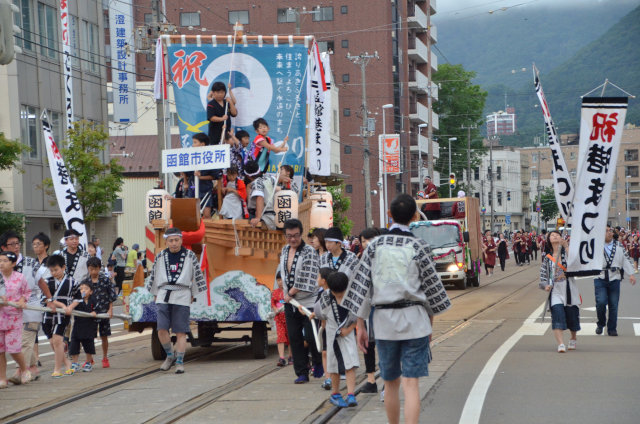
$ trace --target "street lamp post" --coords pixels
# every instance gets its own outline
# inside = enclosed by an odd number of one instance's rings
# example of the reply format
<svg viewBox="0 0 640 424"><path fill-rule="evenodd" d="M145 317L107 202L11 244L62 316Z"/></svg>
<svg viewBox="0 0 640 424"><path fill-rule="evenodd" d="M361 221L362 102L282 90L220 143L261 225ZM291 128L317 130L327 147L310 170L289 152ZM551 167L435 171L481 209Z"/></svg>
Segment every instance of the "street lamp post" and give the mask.
<svg viewBox="0 0 640 424"><path fill-rule="evenodd" d="M386 104L382 106L382 112L383 134L381 138L379 136L379 179L378 184L380 192L379 197L379 206L380 226L385 229L387 225L386 215L387 195L387 179L383 172L385 161L383 154L383 148L386 135L386 122L385 109L393 108L394 104Z"/></svg>
<svg viewBox="0 0 640 424"><path fill-rule="evenodd" d="M419 124L418 127L419 128L418 135L418 170L419 186L419 190L422 191L423 189L423 179L422 172L423 166L422 162L421 139L422 134L420 129L428 127L428 124ZM431 178L433 178L433 175L430 175Z"/></svg>
<svg viewBox="0 0 640 424"><path fill-rule="evenodd" d="M629 178L631 178L631 176L626 174L625 179L626 179L625 184L625 189L626 215L626 219L625 228L630 228L629 204Z"/></svg>
<svg viewBox="0 0 640 424"><path fill-rule="evenodd" d="M449 166L449 175L450 177L452 172L451 165L451 141L457 141L457 137L451 137L449 138L448 139L448 146ZM452 196L452 190L451 183L449 183L449 198L453 197Z"/></svg>

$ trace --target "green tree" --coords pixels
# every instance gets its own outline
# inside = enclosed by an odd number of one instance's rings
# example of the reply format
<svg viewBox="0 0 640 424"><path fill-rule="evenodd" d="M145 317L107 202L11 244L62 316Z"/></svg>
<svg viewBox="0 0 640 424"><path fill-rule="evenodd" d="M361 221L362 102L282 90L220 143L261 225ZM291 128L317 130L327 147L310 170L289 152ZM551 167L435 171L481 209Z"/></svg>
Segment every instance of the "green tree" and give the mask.
<svg viewBox="0 0 640 424"><path fill-rule="evenodd" d="M123 168L115 158L104 162L102 158L108 149L108 135L101 124L86 121L74 122L74 127L68 131L68 146L60 150L77 194L78 201L81 205L85 223L95 221L101 216L109 212L123 184ZM55 198L52 179L45 179L44 183L48 193Z"/></svg>
<svg viewBox="0 0 640 424"><path fill-rule="evenodd" d="M0 131L0 171L9 170L15 167L17 162L19 162L22 154L29 151L29 148L20 142L8 139ZM0 200L0 234L8 230L14 230L20 234L24 234L25 226L24 214L13 213L3 208L10 203L5 200ZM2 190L0 190L0 195L2 195Z"/></svg>
<svg viewBox="0 0 640 424"><path fill-rule="evenodd" d="M449 139L456 136L457 140L451 142L451 171L456 174L457 182L455 191L463 187L468 190L463 181L463 170L467 170L467 142L469 133L466 127L477 127L470 130L470 160L472 169L480 164L482 156L486 150L482 143L480 132L483 122L483 111L487 94L479 85L475 85L470 81L477 76L475 72L465 70L462 65L441 64L432 79L439 87L438 101L433 103L433 111L439 115L439 129L434 133L434 137L438 138L440 155L434 167L442 176L448 180L449 172ZM440 196L449 197L449 184L447 180L446 184L440 184Z"/></svg>
<svg viewBox="0 0 640 424"><path fill-rule="evenodd" d="M340 185L327 187L328 191L332 194L333 200L333 225L341 229L342 233L346 236L351 234L353 223L347 216L347 213L350 207L350 198L345 195L345 188L344 183Z"/></svg>
<svg viewBox="0 0 640 424"><path fill-rule="evenodd" d="M539 197L541 205L541 218L543 222L547 222L550 220L554 219L559 215L559 211L555 196L555 192L553 187L548 187L542 192L541 192ZM536 204L538 200L538 196L536 196L536 199L533 203L533 210L536 211Z"/></svg>

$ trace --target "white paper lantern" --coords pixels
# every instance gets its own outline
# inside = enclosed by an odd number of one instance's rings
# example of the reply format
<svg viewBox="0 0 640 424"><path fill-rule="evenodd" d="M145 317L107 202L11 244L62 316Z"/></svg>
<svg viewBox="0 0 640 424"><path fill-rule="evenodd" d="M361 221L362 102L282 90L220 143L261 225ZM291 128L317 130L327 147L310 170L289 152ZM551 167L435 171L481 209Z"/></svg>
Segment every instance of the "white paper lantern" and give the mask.
<svg viewBox="0 0 640 424"><path fill-rule="evenodd" d="M320 201L312 204L310 215L310 228L329 228L333 226L333 210L332 205L324 201Z"/></svg>
<svg viewBox="0 0 640 424"><path fill-rule="evenodd" d="M169 196L169 193L163 189L152 189L146 193L146 210L147 222L150 223L154 220L163 220L168 222L170 217L170 201L167 200L165 196Z"/></svg>
<svg viewBox="0 0 640 424"><path fill-rule="evenodd" d="M292 190L281 190L276 193L274 202L275 220L277 228L284 228L284 222L290 219L298 219L298 194Z"/></svg>

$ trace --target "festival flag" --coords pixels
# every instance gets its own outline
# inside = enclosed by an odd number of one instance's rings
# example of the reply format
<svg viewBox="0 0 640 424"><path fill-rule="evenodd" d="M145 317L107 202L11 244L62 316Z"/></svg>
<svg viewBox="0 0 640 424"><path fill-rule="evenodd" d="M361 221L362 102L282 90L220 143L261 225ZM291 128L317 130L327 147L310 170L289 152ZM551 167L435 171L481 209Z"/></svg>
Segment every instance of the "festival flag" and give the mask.
<svg viewBox="0 0 640 424"><path fill-rule="evenodd" d="M554 183L554 190L557 204L560 212L565 221L570 222L570 218L572 214L572 203L574 196L574 190L572 181L562 153L557 134L542 87L537 68L533 65L535 89L539 99L544 118L548 141L552 156L553 162L552 170Z"/></svg>
<svg viewBox="0 0 640 424"><path fill-rule="evenodd" d="M82 207L78 200L77 195L67 168L56 144L54 139L46 110L43 110L41 117L44 139L50 171L56 197L61 213L64 222L67 229L73 229L80 233L80 244L86 248L88 242L83 215Z"/></svg>
<svg viewBox="0 0 640 424"><path fill-rule="evenodd" d="M584 157L579 159L577 179L580 183L577 187L573 204L572 232L570 240L567 275L598 275L603 267L604 243L611 193L616 175L616 167L628 102L626 97L582 98L580 141L580 151L584 152Z"/></svg>
<svg viewBox="0 0 640 424"><path fill-rule="evenodd" d="M206 249L206 244L203 244L201 256L200 261L200 266L206 281L207 293L207 306L211 306L211 302L210 283L211 281L209 271L209 266L207 254Z"/></svg>
<svg viewBox="0 0 640 424"><path fill-rule="evenodd" d="M330 136L331 102L330 90L331 86L331 76L329 55L325 53L320 54L317 43L314 42L310 53L310 74L308 91L310 94L307 98L310 109L309 124L310 130L308 166L311 174L326 176L330 175L331 140Z"/></svg>
<svg viewBox="0 0 640 424"><path fill-rule="evenodd" d="M60 0L60 13L62 37L63 67L63 73L64 77L66 118L67 129L73 128L74 111L73 110L73 77L71 51L71 35L69 25L68 0Z"/></svg>

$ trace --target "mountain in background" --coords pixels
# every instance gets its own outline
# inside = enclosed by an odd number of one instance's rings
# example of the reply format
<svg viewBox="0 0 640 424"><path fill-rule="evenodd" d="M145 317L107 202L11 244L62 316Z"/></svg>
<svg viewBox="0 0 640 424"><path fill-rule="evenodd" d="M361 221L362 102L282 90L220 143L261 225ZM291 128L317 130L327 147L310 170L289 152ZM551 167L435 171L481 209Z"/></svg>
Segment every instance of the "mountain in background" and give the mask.
<svg viewBox="0 0 640 424"><path fill-rule="evenodd" d="M640 96L640 1L630 1L599 3L577 8L565 9L558 7L518 8L485 16L437 21L440 53L440 61L447 60L452 63L462 63L465 69L477 72L476 82L489 92L485 109L486 113L505 109L505 103L516 108L519 135L503 139L504 144L531 145L533 136L543 134L543 122L533 85L532 62L536 63L553 118L561 133L577 133L579 129L580 96L603 83L606 78L633 94ZM640 124L640 107L638 100L631 99L626 122ZM606 95L623 95L619 91L608 87ZM519 70L527 67L525 73Z"/></svg>

